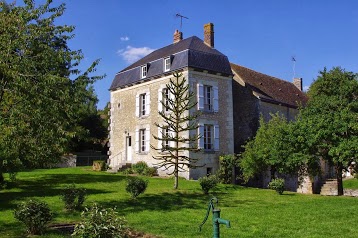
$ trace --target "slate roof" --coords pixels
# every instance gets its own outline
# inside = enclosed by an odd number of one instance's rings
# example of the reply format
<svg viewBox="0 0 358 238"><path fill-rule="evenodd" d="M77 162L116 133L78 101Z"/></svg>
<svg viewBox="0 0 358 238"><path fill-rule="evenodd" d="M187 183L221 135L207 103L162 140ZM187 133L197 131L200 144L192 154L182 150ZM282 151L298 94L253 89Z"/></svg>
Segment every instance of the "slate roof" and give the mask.
<svg viewBox="0 0 358 238"><path fill-rule="evenodd" d="M299 90L294 84L281 79L264 74L236 64L230 63L232 69L244 82L246 87L250 88L262 101L271 102L271 103L280 104L294 108L297 108L300 104L305 105L308 99L305 93Z"/></svg>
<svg viewBox="0 0 358 238"><path fill-rule="evenodd" d="M120 71L115 77L110 88L112 90L140 82L144 79L140 79L140 66L147 64L147 76L144 80L164 74L163 65L164 58L171 56L171 65L169 73L176 70L182 69L186 67L190 67L201 70L206 70L210 72L220 73L224 75L232 75L229 61L227 57L219 51L208 46L200 39L195 36L193 36L154 51L126 68Z"/></svg>

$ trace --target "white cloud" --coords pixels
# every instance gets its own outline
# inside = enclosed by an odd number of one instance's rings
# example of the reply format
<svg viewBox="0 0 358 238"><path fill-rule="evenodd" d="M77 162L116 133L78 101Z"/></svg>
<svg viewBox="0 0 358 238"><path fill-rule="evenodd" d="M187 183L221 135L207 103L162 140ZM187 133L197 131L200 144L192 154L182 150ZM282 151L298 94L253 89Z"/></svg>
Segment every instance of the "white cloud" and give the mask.
<svg viewBox="0 0 358 238"><path fill-rule="evenodd" d="M154 51L155 50L148 47L145 47L137 48L130 46L128 46L124 49L122 49L117 52L119 55L123 57L123 59L129 63L132 63L136 61Z"/></svg>
<svg viewBox="0 0 358 238"><path fill-rule="evenodd" d="M130 40L128 36L123 36L125 37L120 37L120 40L123 41L129 41Z"/></svg>
<svg viewBox="0 0 358 238"><path fill-rule="evenodd" d="M306 92L308 91L310 86L303 86L303 91Z"/></svg>

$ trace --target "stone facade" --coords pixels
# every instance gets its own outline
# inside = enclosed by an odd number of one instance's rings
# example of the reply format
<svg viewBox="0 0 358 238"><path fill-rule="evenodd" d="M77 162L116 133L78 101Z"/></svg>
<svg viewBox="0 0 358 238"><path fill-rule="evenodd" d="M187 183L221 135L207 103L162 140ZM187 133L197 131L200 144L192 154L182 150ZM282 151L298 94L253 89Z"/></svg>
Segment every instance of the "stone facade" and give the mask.
<svg viewBox="0 0 358 238"><path fill-rule="evenodd" d="M135 148L137 142L138 144L138 130L145 129L149 130L150 139L147 143L156 147L158 141L154 139L152 135L158 135L158 129L153 123L161 123L162 119L158 113L159 92L165 87L172 75L162 77L144 82L131 86L111 91L110 142L110 166L114 166L126 163L136 163L139 161L145 161L150 166L155 166L159 161L153 158L157 152L152 149L140 154ZM220 154L230 154L234 152L233 143L232 97L230 93L232 89L231 82L232 78L209 73L205 71L200 72L187 68L182 72L190 86L190 89L198 96L197 85L200 84L214 86L218 88L218 98L219 112L203 112L197 120L198 124L216 124L220 127L219 151L193 153L187 154L189 157L200 158L198 165L204 166L196 169L191 169L186 172L183 172L179 175L188 179L196 179L205 175L208 171L215 172L218 168L218 159ZM136 116L136 99L138 95L145 93L149 96L149 100L150 110L149 114L141 117ZM163 169L159 169L159 174L165 176L169 171ZM198 131L191 131L192 135Z"/></svg>

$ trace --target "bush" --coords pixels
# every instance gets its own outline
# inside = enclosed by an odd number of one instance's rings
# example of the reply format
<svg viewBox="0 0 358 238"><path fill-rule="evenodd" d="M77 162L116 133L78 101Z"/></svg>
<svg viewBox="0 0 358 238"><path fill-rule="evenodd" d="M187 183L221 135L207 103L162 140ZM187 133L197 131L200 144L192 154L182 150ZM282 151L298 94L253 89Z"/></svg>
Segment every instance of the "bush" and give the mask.
<svg viewBox="0 0 358 238"><path fill-rule="evenodd" d="M80 209L82 206L85 200L86 194L86 190L83 188L77 188L76 189L75 184L70 184L72 185L68 185L62 192L62 194L61 196L62 200L65 204L65 208L68 210Z"/></svg>
<svg viewBox="0 0 358 238"><path fill-rule="evenodd" d="M102 160L97 160L93 161L92 171L93 170L94 171L105 171L106 169L106 162Z"/></svg>
<svg viewBox="0 0 358 238"><path fill-rule="evenodd" d="M134 198L138 197L140 194L144 193L147 187L148 183L148 181L137 177L131 177L127 178L126 190L130 195L131 193L131 197Z"/></svg>
<svg viewBox="0 0 358 238"><path fill-rule="evenodd" d="M218 178L220 181L221 182L225 184L230 184L232 183L233 173L234 169L239 165L238 161L239 161L238 157L234 154L229 154L231 155L224 155L219 157L219 165L220 167L217 173Z"/></svg>
<svg viewBox="0 0 358 238"><path fill-rule="evenodd" d="M282 193L284 192L285 182L285 181L286 180L278 178L280 179L274 179L269 183L268 188L269 188L276 191L278 194L282 195Z"/></svg>
<svg viewBox="0 0 358 238"><path fill-rule="evenodd" d="M125 175L132 174L135 172L131 169L133 168L127 168L125 169L124 169L122 173Z"/></svg>
<svg viewBox="0 0 358 238"><path fill-rule="evenodd" d="M152 167L148 167L143 171L143 175L152 177L158 175L157 170L156 168Z"/></svg>
<svg viewBox="0 0 358 238"><path fill-rule="evenodd" d="M213 175L208 175L210 176L206 177L199 178L199 182L204 193L204 194L208 194L210 190L214 189L217 186L218 180L217 176Z"/></svg>
<svg viewBox="0 0 358 238"><path fill-rule="evenodd" d="M146 162L142 161L140 161L137 163L132 165L132 170L136 173L140 175L144 175L144 171L149 168Z"/></svg>
<svg viewBox="0 0 358 238"><path fill-rule="evenodd" d="M85 211L81 215L81 222L75 226L72 236L77 237L100 238L122 238L126 237L127 232L126 221L123 217L118 216L117 210L111 208L107 209L102 208L95 203L91 208L85 208Z"/></svg>
<svg viewBox="0 0 358 238"><path fill-rule="evenodd" d="M17 208L14 212L14 217L21 222L25 224L28 233L35 235L40 234L42 234L45 228L47 223L52 220L52 214L49 207L47 203L32 199L26 202L19 204Z"/></svg>

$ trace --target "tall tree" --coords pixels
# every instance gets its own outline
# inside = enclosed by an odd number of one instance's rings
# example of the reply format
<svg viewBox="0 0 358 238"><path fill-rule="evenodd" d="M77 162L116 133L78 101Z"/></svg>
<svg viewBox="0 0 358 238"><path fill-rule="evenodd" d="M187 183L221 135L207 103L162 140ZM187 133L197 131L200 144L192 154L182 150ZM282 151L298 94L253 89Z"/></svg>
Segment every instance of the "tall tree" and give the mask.
<svg viewBox="0 0 358 238"><path fill-rule="evenodd" d="M190 152L195 152L199 151L197 143L198 139L202 136L190 132L198 130L197 118L200 114L191 109L195 108L196 104L194 93L189 88L190 86L182 75L183 73L175 72L166 87L162 92L162 97L161 104L163 110L159 110L159 114L163 120L163 123L154 123L158 128L158 132L159 136L153 135L154 138L159 141L159 146L155 146L151 145L151 148L159 152L154 158L160 161L158 164L160 168L164 167L169 171L169 175L174 175L174 189L178 189L179 177L179 172L183 172L190 168L195 168L197 160L186 155Z"/></svg>
<svg viewBox="0 0 358 238"><path fill-rule="evenodd" d="M37 7L32 0L25 0L23 6L17 6L13 4L8 4L4 1L0 1L0 136L0 180L3 180L2 172L7 171L7 166L16 160L27 166L45 166L57 161L60 156L67 151L69 141L79 131L77 110L84 104L93 99L93 94L88 90L91 84L103 76L89 76L94 71L99 61L97 60L83 73L77 68L83 58L81 51L74 51L69 48L67 42L74 37L73 32L74 26L61 26L55 25L56 19L62 15L65 9L64 3L56 7L51 6L51 0Z"/></svg>
<svg viewBox="0 0 358 238"><path fill-rule="evenodd" d="M329 164L335 167L338 186L338 195L343 195L342 170L350 165L354 161L358 163L358 75L352 72L348 72L339 67L335 67L328 72L325 68L313 83L308 92L309 100L307 105L301 112L298 122L300 130L305 133L302 137L306 148L306 152L324 160Z"/></svg>

